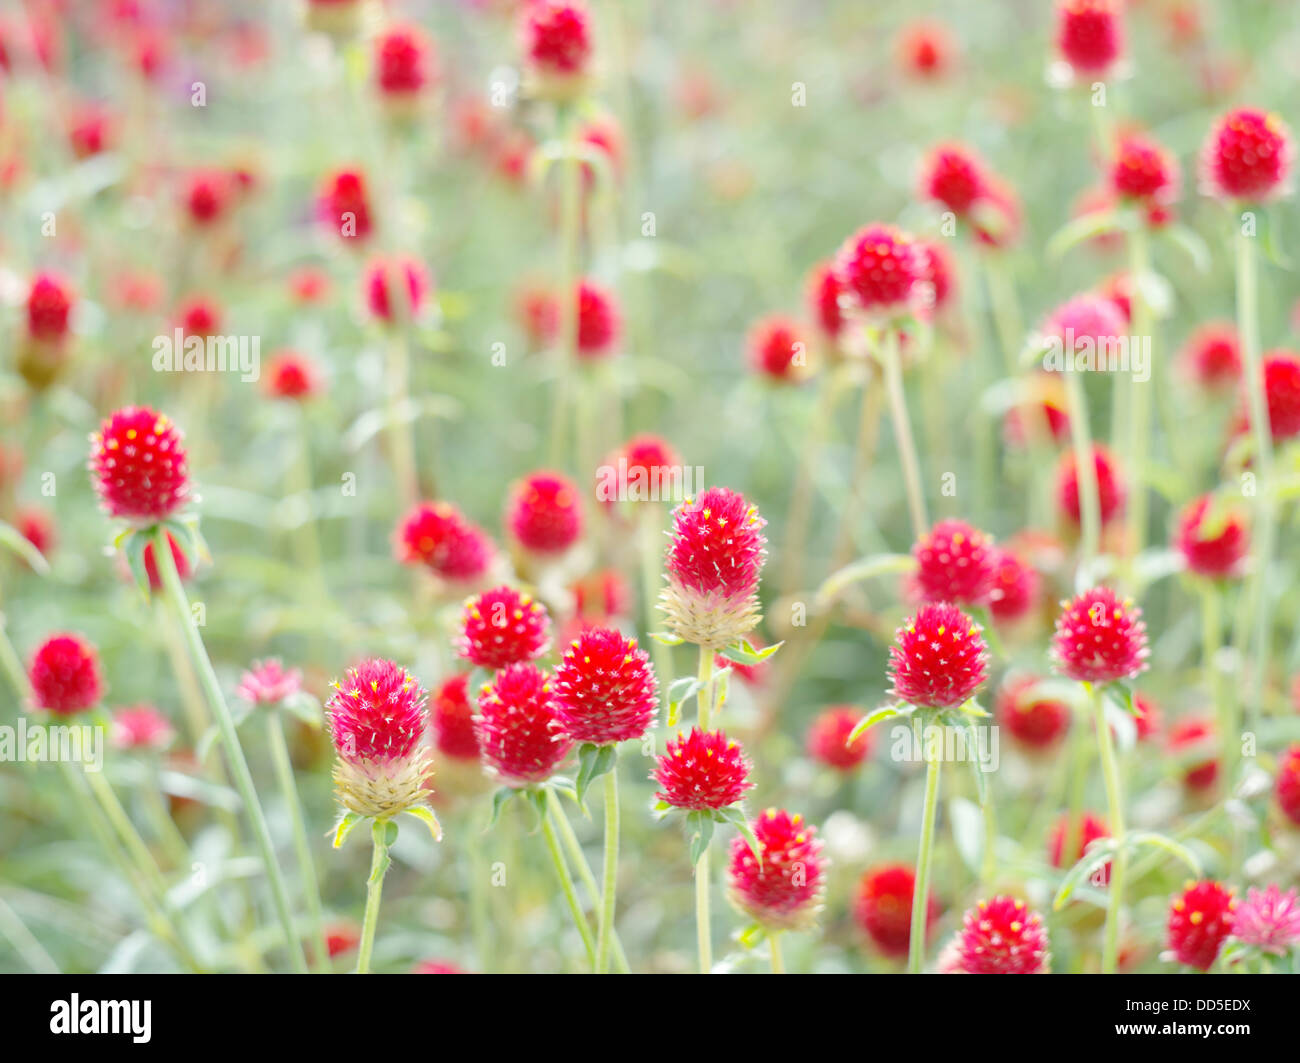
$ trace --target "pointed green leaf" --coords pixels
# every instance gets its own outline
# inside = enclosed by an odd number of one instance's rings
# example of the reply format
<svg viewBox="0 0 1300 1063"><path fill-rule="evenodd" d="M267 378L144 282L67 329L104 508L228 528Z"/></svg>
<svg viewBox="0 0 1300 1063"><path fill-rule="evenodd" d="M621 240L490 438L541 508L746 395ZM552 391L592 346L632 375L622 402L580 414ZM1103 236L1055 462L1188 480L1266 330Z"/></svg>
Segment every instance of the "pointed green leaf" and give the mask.
<svg viewBox="0 0 1300 1063"><path fill-rule="evenodd" d="M1061 258L1065 253L1088 240L1114 232L1121 227L1121 218L1116 210L1098 210L1089 212L1073 219L1056 232L1048 241L1047 250L1048 257L1053 260Z"/></svg>
<svg viewBox="0 0 1300 1063"><path fill-rule="evenodd" d="M336 825L333 835L333 848L340 848L354 827L365 818L358 813L350 811L344 813Z"/></svg>
<svg viewBox="0 0 1300 1063"><path fill-rule="evenodd" d="M824 605L833 600L848 586L882 575L899 574L915 569L916 561L908 554L876 554L853 562L829 576L818 589L816 595L818 602Z"/></svg>
<svg viewBox="0 0 1300 1063"><path fill-rule="evenodd" d="M657 632L650 632L648 636L663 645L670 647L677 646L683 644L685 640L680 636L671 633Z"/></svg>
<svg viewBox="0 0 1300 1063"><path fill-rule="evenodd" d="M612 770L616 764L617 750L613 745L598 745L591 743L583 743L579 749L579 769L576 779L575 788L579 802L583 801L587 790L594 780Z"/></svg>
<svg viewBox="0 0 1300 1063"><path fill-rule="evenodd" d="M41 575L46 575L49 571L49 565L43 554L17 529L4 521L0 521L0 544L6 547L25 561L36 572Z"/></svg>
<svg viewBox="0 0 1300 1063"><path fill-rule="evenodd" d="M404 813L419 819L427 825L435 841L442 841L442 829L434 812L427 805L417 805L405 809Z"/></svg>
<svg viewBox="0 0 1300 1063"><path fill-rule="evenodd" d="M690 858L693 866L699 863L700 858L709 846L714 832L715 822L712 816L707 814L696 811L691 813L688 817L688 828L693 831L690 844Z"/></svg>
<svg viewBox="0 0 1300 1063"><path fill-rule="evenodd" d="M910 714L910 706L908 712L899 706L884 706L869 714L857 723L846 740L846 745L850 745L874 725L888 719Z"/></svg>
<svg viewBox="0 0 1300 1063"><path fill-rule="evenodd" d="M783 646L782 642L759 649L752 646L747 640L742 638L730 644L720 652L720 656L739 664L748 665L754 665L762 663L772 657Z"/></svg>

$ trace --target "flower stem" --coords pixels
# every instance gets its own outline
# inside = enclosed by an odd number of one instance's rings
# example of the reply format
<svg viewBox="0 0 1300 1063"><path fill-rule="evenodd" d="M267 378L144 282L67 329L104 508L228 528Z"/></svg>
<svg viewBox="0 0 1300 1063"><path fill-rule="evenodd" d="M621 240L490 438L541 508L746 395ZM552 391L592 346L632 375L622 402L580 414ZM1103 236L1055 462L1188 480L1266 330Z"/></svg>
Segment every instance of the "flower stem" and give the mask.
<svg viewBox="0 0 1300 1063"><path fill-rule="evenodd" d="M1124 556L1135 559L1145 547L1147 528L1147 492L1144 468L1149 447L1151 380L1140 381L1133 374L1130 380L1131 394L1129 446L1131 489L1129 504L1129 533ZM1133 337L1140 343L1150 338L1151 317L1144 293L1142 279L1149 271L1149 249L1146 229L1139 224L1128 234L1132 329Z"/></svg>
<svg viewBox="0 0 1300 1063"><path fill-rule="evenodd" d="M557 795L549 789L547 795L549 813L553 816L563 844L584 886L591 896L593 906L599 905L601 896L593 873L570 822ZM615 929L612 933L612 945L614 953L614 963L619 973L628 974L630 970L623 947Z"/></svg>
<svg viewBox="0 0 1300 1063"><path fill-rule="evenodd" d="M357 965L354 974L369 974L382 892L383 880L391 861L389 854L389 821L376 820L372 824L373 853L370 873L367 883L367 896L358 953Z"/></svg>
<svg viewBox="0 0 1300 1063"><path fill-rule="evenodd" d="M402 408L408 397L409 379L409 341L406 321L404 317L394 329L389 341L388 360L389 381L387 414L389 439L397 496L403 512L414 505L419 492L416 469L412 424L407 411ZM404 275L400 280L403 287L402 303L406 301Z"/></svg>
<svg viewBox="0 0 1300 1063"><path fill-rule="evenodd" d="M597 964L596 945L585 914L582 909L570 871L562 853L555 829L554 812L548 807L547 813L542 819L542 830L555 871L576 927L582 940L589 964L595 971Z"/></svg>
<svg viewBox="0 0 1300 1063"><path fill-rule="evenodd" d="M710 868L709 851L706 847L698 859L695 869L697 942L699 974L710 974L712 966L710 909Z"/></svg>
<svg viewBox="0 0 1300 1063"><path fill-rule="evenodd" d="M661 538L662 522L658 505L643 502L637 525L643 597L643 621L647 632L656 628L656 608L661 580L660 573L662 545ZM668 647L656 639L650 639L650 651L656 674L663 683L673 674L671 670L671 655Z"/></svg>
<svg viewBox="0 0 1300 1063"><path fill-rule="evenodd" d="M1081 525L1079 568L1088 573L1089 585L1100 542L1100 504L1096 467L1092 454L1093 447L1088 419L1087 403L1079 368L1068 366L1065 372L1072 444L1075 462Z"/></svg>
<svg viewBox="0 0 1300 1063"><path fill-rule="evenodd" d="M303 813L281 718L277 711L268 711L267 716L267 736L273 764L291 820L300 873L307 904L314 956L313 965L318 973L326 973L329 969L329 952L323 928L322 904Z"/></svg>
<svg viewBox="0 0 1300 1063"><path fill-rule="evenodd" d="M615 767L606 773L604 782L605 824L604 874L596 957L596 974L607 974L615 913L619 844L619 806L617 772L617 761Z"/></svg>
<svg viewBox="0 0 1300 1063"><path fill-rule="evenodd" d="M827 368L822 371L812 416L812 422L808 427L796 470L787 520L786 541L782 557L781 595L790 595L798 592L803 576L803 565L812 497L813 469L823 450L826 432L832 420L834 386L833 373Z"/></svg>
<svg viewBox="0 0 1300 1063"><path fill-rule="evenodd" d="M155 533L154 552L164 589L175 610L222 741L233 778L258 845L279 919L281 923L291 964L296 973L306 973L307 967L302 944L295 931L284 880L277 863L269 830L230 711L200 634L195 624L186 593L181 582L164 528L160 527Z"/></svg>
<svg viewBox="0 0 1300 1063"><path fill-rule="evenodd" d="M1119 922L1127 860L1124 838L1125 831L1119 774L1111 731L1105 719L1103 699L1099 689L1089 683L1088 688L1091 699L1106 794L1111 835L1118 847L1113 858L1103 942L1102 973L1114 974L1117 966Z"/></svg>
<svg viewBox="0 0 1300 1063"><path fill-rule="evenodd" d="M880 346L895 438L900 457L914 539L919 540L924 534L928 526L918 459L903 387L897 331L887 326Z"/></svg>
<svg viewBox="0 0 1300 1063"><path fill-rule="evenodd" d="M908 961L908 973L921 973L926 945L929 886L939 787L942 762L937 750L930 750L927 759L927 771L922 826L917 859L910 929Z"/></svg>
<svg viewBox="0 0 1300 1063"><path fill-rule="evenodd" d="M780 938L780 932L774 931L769 934L769 941L771 961L771 970L772 974L780 975L785 973Z"/></svg>
<svg viewBox="0 0 1300 1063"><path fill-rule="evenodd" d="M699 663L697 677L700 684L697 697L698 713L698 726L701 731L709 731L711 724L713 689L713 679L715 652L711 649L700 646Z"/></svg>
<svg viewBox="0 0 1300 1063"><path fill-rule="evenodd" d="M579 269L581 214L581 162L573 142L577 119L576 107L561 104L557 114L558 132L564 147L564 156L561 162L561 195L559 283L561 288L558 294L560 339L556 391L551 413L550 463L558 466L562 461L567 430L567 423L576 373L579 306L577 288Z"/></svg>

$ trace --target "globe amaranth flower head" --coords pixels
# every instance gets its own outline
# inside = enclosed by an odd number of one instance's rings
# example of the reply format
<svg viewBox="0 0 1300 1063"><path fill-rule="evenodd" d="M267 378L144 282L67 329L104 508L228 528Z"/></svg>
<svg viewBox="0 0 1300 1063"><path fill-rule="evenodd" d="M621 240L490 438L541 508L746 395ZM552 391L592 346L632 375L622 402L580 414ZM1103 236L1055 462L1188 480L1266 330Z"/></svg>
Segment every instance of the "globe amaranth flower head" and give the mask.
<svg viewBox="0 0 1300 1063"><path fill-rule="evenodd" d="M750 779L751 765L737 742L730 740L721 730L706 732L693 728L689 735L680 734L667 742L665 753L659 756L651 776L661 787L655 798L675 808L686 810L717 810L736 804L754 784Z"/></svg>
<svg viewBox="0 0 1300 1063"><path fill-rule="evenodd" d="M479 711L473 722L484 766L505 785L514 788L528 788L546 780L567 756L574 743L562 724L553 685L547 674L530 664L519 663L503 669L490 684L483 684L478 699Z"/></svg>
<svg viewBox="0 0 1300 1063"><path fill-rule="evenodd" d="M881 953L892 958L903 958L908 955L912 912L915 889L915 874L911 864L891 863L867 869L858 883L853 905L853 916L856 923L867 935ZM932 936L942 908L931 890L927 898L926 939Z"/></svg>
<svg viewBox="0 0 1300 1063"><path fill-rule="evenodd" d="M1103 77L1110 72L1122 54L1124 46L1124 30L1119 0L1060 0L1057 12L1056 47L1060 56L1079 77Z"/></svg>
<svg viewBox="0 0 1300 1063"><path fill-rule="evenodd" d="M113 714L111 738L115 748L131 751L158 751L166 748L175 736L175 730L166 716L151 704L120 708Z"/></svg>
<svg viewBox="0 0 1300 1063"><path fill-rule="evenodd" d="M555 672L553 684L559 715L567 733L578 742L607 745L641 737L653 722L658 708L658 686L655 674L646 652L616 630L604 627L591 627L582 631L571 643Z"/></svg>
<svg viewBox="0 0 1300 1063"><path fill-rule="evenodd" d="M317 198L316 210L320 222L336 235L345 240L363 242L372 234L374 226L365 174L357 169L343 169L328 175L324 180Z"/></svg>
<svg viewBox="0 0 1300 1063"><path fill-rule="evenodd" d="M590 14L585 4L576 0L533 0L522 6L518 26L518 33L525 67L531 77L535 93L542 98L569 100L581 95L589 79L593 48Z"/></svg>
<svg viewBox="0 0 1300 1063"><path fill-rule="evenodd" d="M1279 443L1300 434L1300 355L1285 349L1267 351L1263 357L1262 371L1264 379L1265 400L1271 433L1274 441Z"/></svg>
<svg viewBox="0 0 1300 1063"><path fill-rule="evenodd" d="M960 144L944 143L930 150L922 165L919 183L919 191L922 198L933 201L959 217L967 217L975 205L986 193L987 180L984 167L972 150Z"/></svg>
<svg viewBox="0 0 1300 1063"><path fill-rule="evenodd" d="M1115 459L1109 450L1100 444L1093 444L1092 459L1097 487L1099 518L1103 527L1123 514L1127 500L1127 490ZM1082 515L1079 472L1073 449L1062 454L1057 467L1056 478L1057 505L1061 513L1075 526L1081 525Z"/></svg>
<svg viewBox="0 0 1300 1063"><path fill-rule="evenodd" d="M956 948L957 969L966 974L1047 974L1050 964L1047 933L1040 916L1024 902L1008 896L996 896L988 900L983 900L965 913Z"/></svg>
<svg viewBox="0 0 1300 1063"><path fill-rule="evenodd" d="M191 487L181 432L168 417L149 408L129 406L114 412L91 437L90 468L93 485L107 514L144 525L152 524L170 517L185 504L190 495Z"/></svg>
<svg viewBox="0 0 1300 1063"><path fill-rule="evenodd" d="M577 354L580 359L593 362L601 360L615 353L622 329L621 318L618 302L613 292L592 280L584 279L579 283L576 294L577 310Z"/></svg>
<svg viewBox="0 0 1300 1063"><path fill-rule="evenodd" d="M660 596L660 609L665 613L669 628L687 642L713 649L724 647L750 632L761 620L757 592L765 555L766 539L762 532L766 522L740 493L714 486L685 501L674 511L665 560L667 583Z"/></svg>
<svg viewBox="0 0 1300 1063"><path fill-rule="evenodd" d="M1275 794L1279 808L1291 823L1300 827L1300 743L1293 745L1279 757L1275 786Z"/></svg>
<svg viewBox="0 0 1300 1063"><path fill-rule="evenodd" d="M485 576L494 560L493 545L486 532L470 521L452 503L440 502L419 502L400 522L396 530L394 545L397 559L405 564L423 564L444 581L455 584L468 584Z"/></svg>
<svg viewBox="0 0 1300 1063"><path fill-rule="evenodd" d="M802 334L801 325L784 315L770 315L759 320L751 327L746 340L748 361L754 372L774 383L781 384L799 383L809 375L808 345Z"/></svg>
<svg viewBox="0 0 1300 1063"><path fill-rule="evenodd" d="M1234 387L1241 377L1242 366L1239 341L1235 325L1224 321L1212 321L1197 327L1188 338L1179 357L1179 364L1185 374L1189 376L1203 389L1216 391Z"/></svg>
<svg viewBox="0 0 1300 1063"><path fill-rule="evenodd" d="M916 586L924 601L974 605L984 603L993 588L996 554L991 537L961 520L944 520L937 523L916 542L911 553L918 565L914 577Z"/></svg>
<svg viewBox="0 0 1300 1063"><path fill-rule="evenodd" d="M1173 543L1191 573L1219 580L1238 576L1249 551L1249 537L1243 515L1233 508L1219 514L1211 511L1212 496L1206 495L1191 501L1179 515Z"/></svg>
<svg viewBox="0 0 1300 1063"><path fill-rule="evenodd" d="M1072 719L1069 706L1064 701L1033 693L1034 689L1042 680L1030 673L1006 679L997 696L995 714L999 724L1006 727L1012 738L1018 745L1031 752L1042 752L1055 748L1068 732Z"/></svg>
<svg viewBox="0 0 1300 1063"><path fill-rule="evenodd" d="M1203 145L1200 161L1200 174L1203 193L1219 199L1260 202L1287 194L1295 152L1294 142L1290 132L1278 115L1253 108L1242 108L1227 113L1216 122Z"/></svg>
<svg viewBox="0 0 1300 1063"><path fill-rule="evenodd" d="M1091 812L1084 811L1077 818L1067 811L1058 818L1050 833L1048 846L1051 865L1056 868L1069 868L1080 860L1094 841L1109 838L1111 834L1104 821ZM1108 861L1098 872L1093 872L1092 885L1109 885L1112 867ZM1067 852L1067 839L1070 847Z"/></svg>
<svg viewBox="0 0 1300 1063"><path fill-rule="evenodd" d="M395 102L406 104L414 100L434 77L435 54L432 43L418 26L410 25L396 25L388 28L377 36L374 43L374 83L386 104Z"/></svg>
<svg viewBox="0 0 1300 1063"><path fill-rule="evenodd" d="M506 586L500 586L466 601L456 645L459 655L473 665L494 670L504 668L512 664L530 661L543 655L550 646L550 618L544 606L529 595Z"/></svg>
<svg viewBox="0 0 1300 1063"><path fill-rule="evenodd" d="M51 636L36 649L30 661L27 673L35 708L66 716L86 711L97 704L105 691L95 646L80 636L68 632Z"/></svg>
<svg viewBox="0 0 1300 1063"><path fill-rule="evenodd" d="M1109 174L1110 189L1118 197L1148 205L1157 204L1165 207L1178 199L1180 176L1177 161L1163 147L1150 138L1136 134L1129 134L1119 141Z"/></svg>
<svg viewBox="0 0 1300 1063"><path fill-rule="evenodd" d="M835 267L844 295L843 303L846 310L875 319L889 319L905 315L913 310L920 301L919 289L924 267L914 239L891 225L874 223L861 229L848 239L837 254Z"/></svg>
<svg viewBox="0 0 1300 1063"><path fill-rule="evenodd" d="M1135 677L1147 667L1146 660L1149 654L1147 635L1140 608L1130 599L1120 600L1111 588L1099 586L1082 593L1072 600L1062 603L1062 610L1057 619L1052 654L1058 672L1072 679L1094 683L1103 683Z"/></svg>
<svg viewBox="0 0 1300 1063"><path fill-rule="evenodd" d="M757 922L772 930L794 929L808 926L816 917L825 884L825 863L815 828L805 823L801 815L770 807L752 821L751 827L761 854L761 862L755 855L747 839L740 835L732 839L728 872L729 894L733 903Z"/></svg>
<svg viewBox="0 0 1300 1063"><path fill-rule="evenodd" d="M433 741L436 749L444 755L455 760L478 761L481 754L474 726L474 711L469 699L468 686L469 674L460 674L448 678L433 695L430 711Z"/></svg>
<svg viewBox="0 0 1300 1063"><path fill-rule="evenodd" d="M302 686L302 672L297 669L285 669L281 660L273 658L253 662L251 666L242 676L237 692L242 699L254 705L272 705L281 703L298 694Z"/></svg>
<svg viewBox="0 0 1300 1063"><path fill-rule="evenodd" d="M1231 935L1232 939L1276 956L1284 956L1293 948L1300 944L1300 896L1294 887L1284 892L1275 884L1271 884L1265 889L1249 888L1244 900L1239 901L1235 910Z"/></svg>
<svg viewBox="0 0 1300 1063"><path fill-rule="evenodd" d="M960 705L972 697L987 678L988 651L979 625L951 603L925 604L896 631L896 644L890 647L889 675L892 681L892 693L904 703L927 708L943 708Z"/></svg>
<svg viewBox="0 0 1300 1063"><path fill-rule="evenodd" d="M512 485L506 505L505 523L510 536L527 551L541 555L558 555L570 549L583 534L583 515L579 491L573 482L561 473L543 470L531 474Z"/></svg>
<svg viewBox="0 0 1300 1063"><path fill-rule="evenodd" d="M337 798L346 810L370 818L386 819L425 803L429 791L425 783L431 774L430 753L423 739L427 723L427 693L407 670L390 661L375 658L348 669L343 678L333 683L333 693L324 706L338 759L333 774Z"/></svg>
<svg viewBox="0 0 1300 1063"><path fill-rule="evenodd" d="M852 741L848 741L850 735L864 714L860 708L848 705L828 707L815 718L807 733L806 746L809 757L842 773L852 771L871 755L874 747L874 731L865 731Z"/></svg>
<svg viewBox="0 0 1300 1063"><path fill-rule="evenodd" d="M1234 912L1238 904L1231 891L1216 881L1188 882L1183 892L1172 899L1167 919L1167 945L1177 962L1205 971L1213 965L1223 944L1233 929Z"/></svg>
<svg viewBox="0 0 1300 1063"><path fill-rule="evenodd" d="M1016 551L1008 548L995 548L993 552L993 563L994 575L987 601L993 618L996 623L1013 623L1034 611L1041 601L1042 580L1036 568Z"/></svg>

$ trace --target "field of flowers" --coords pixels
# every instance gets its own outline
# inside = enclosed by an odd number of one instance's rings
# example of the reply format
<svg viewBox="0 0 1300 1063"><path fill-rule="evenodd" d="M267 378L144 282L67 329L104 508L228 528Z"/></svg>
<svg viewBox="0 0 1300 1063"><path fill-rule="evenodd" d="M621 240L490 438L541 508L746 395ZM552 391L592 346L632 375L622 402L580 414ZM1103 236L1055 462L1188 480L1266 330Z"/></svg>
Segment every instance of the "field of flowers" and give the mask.
<svg viewBox="0 0 1300 1063"><path fill-rule="evenodd" d="M0 16L0 972L775 973L1300 972L1300 222L1292 192L1300 95L1300 10L1289 0L806 0L803 4L730 0L8 0Z"/></svg>

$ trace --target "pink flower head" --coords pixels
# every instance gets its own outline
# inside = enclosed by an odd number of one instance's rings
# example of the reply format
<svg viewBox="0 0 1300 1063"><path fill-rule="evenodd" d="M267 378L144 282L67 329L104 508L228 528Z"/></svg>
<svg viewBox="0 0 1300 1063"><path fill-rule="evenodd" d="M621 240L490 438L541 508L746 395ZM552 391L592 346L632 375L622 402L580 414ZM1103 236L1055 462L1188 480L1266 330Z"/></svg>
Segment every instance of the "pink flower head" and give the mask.
<svg viewBox="0 0 1300 1063"><path fill-rule="evenodd" d="M301 402L316 396L323 390L323 377L320 369L312 359L296 351L282 350L272 355L268 362L263 379L263 388L270 398L293 400Z"/></svg>
<svg viewBox="0 0 1300 1063"><path fill-rule="evenodd" d="M491 684L484 684L478 698L479 712L475 719L475 730L484 764L508 787L525 788L546 780L565 758L574 742L564 729L552 685L546 674L531 664L512 664L499 672Z"/></svg>
<svg viewBox="0 0 1300 1063"><path fill-rule="evenodd" d="M1203 389L1220 390L1234 386L1240 378L1242 368L1239 343L1235 326L1228 322L1213 322L1199 327L1189 337L1183 349L1180 361L1184 368Z"/></svg>
<svg viewBox="0 0 1300 1063"><path fill-rule="evenodd" d="M1198 575L1219 579L1232 577L1240 574L1241 567L1249 551L1249 536L1242 515L1234 509L1220 515L1211 528L1205 525L1213 496L1206 495L1189 502L1179 516L1173 544L1183 558L1188 570Z"/></svg>
<svg viewBox="0 0 1300 1063"><path fill-rule="evenodd" d="M583 532L583 516L578 489L571 480L559 473L539 470L512 486L506 509L506 526L512 537L525 549L537 554L553 555L565 552L577 542Z"/></svg>
<svg viewBox="0 0 1300 1063"><path fill-rule="evenodd" d="M154 542L150 541L145 547L141 556L151 592L157 593L163 589L162 575L158 567ZM189 558L177 542L171 532L167 530L166 535L173 562L179 577L182 581L188 580L192 574L192 568Z"/></svg>
<svg viewBox="0 0 1300 1063"><path fill-rule="evenodd" d="M1098 294L1086 293L1074 297L1055 309L1044 324L1042 331L1044 337L1059 344L1069 365L1077 355L1093 358L1093 365L1102 364L1101 356L1112 342L1126 333L1126 323L1114 300Z"/></svg>
<svg viewBox="0 0 1300 1063"><path fill-rule="evenodd" d="M1111 190L1120 198L1138 201L1145 204L1157 203L1166 205L1177 199L1179 190L1179 172L1176 160L1160 145L1147 137L1131 134L1120 140L1109 176Z"/></svg>
<svg viewBox="0 0 1300 1063"><path fill-rule="evenodd" d="M1109 838L1110 834L1105 822L1091 812L1083 812L1077 821L1067 812L1059 817L1052 829L1049 840L1049 854L1052 866L1056 868L1069 868L1080 860L1094 841ZM1100 870L1100 885L1110 884L1111 865L1108 861ZM1071 839L1073 844L1067 853L1066 848L1067 839Z"/></svg>
<svg viewBox="0 0 1300 1063"><path fill-rule="evenodd" d="M999 623L1012 623L1032 612L1038 605L1042 596L1042 580L1036 568L1011 549L994 548L992 587L988 596L989 606L994 620Z"/></svg>
<svg viewBox="0 0 1300 1063"><path fill-rule="evenodd" d="M1194 715L1177 720L1169 729L1167 737L1168 750L1182 761L1190 761L1183 770L1182 783L1190 791L1206 791L1212 789L1218 778L1220 767L1215 753L1215 725L1209 717L1200 715ZM1203 751L1208 752L1209 756L1202 760L1199 754Z"/></svg>
<svg viewBox="0 0 1300 1063"><path fill-rule="evenodd" d="M166 519L182 507L190 495L187 458L180 431L168 417L147 407L124 407L111 415L91 438L90 466L93 485L108 515L147 524Z"/></svg>
<svg viewBox="0 0 1300 1063"><path fill-rule="evenodd" d="M958 968L966 974L1038 974L1048 972L1050 959L1047 934L1040 917L1023 902L1008 896L997 896L980 902L965 913L957 945Z"/></svg>
<svg viewBox="0 0 1300 1063"><path fill-rule="evenodd" d="M201 169L187 175L182 192L182 202L190 220L194 225L202 227L211 225L221 220L231 202L233 189L229 174L225 170L211 169Z"/></svg>
<svg viewBox="0 0 1300 1063"><path fill-rule="evenodd" d="M1139 608L1129 599L1120 600L1110 588L1098 586L1065 603L1057 620L1052 653L1058 672L1072 679L1095 683L1103 683L1135 677L1147 667L1146 660L1149 654L1146 631Z"/></svg>
<svg viewBox="0 0 1300 1063"><path fill-rule="evenodd" d="M1287 350L1275 350L1264 353L1263 361L1264 389L1270 428L1274 441L1279 442L1300 435L1300 355Z"/></svg>
<svg viewBox="0 0 1300 1063"><path fill-rule="evenodd" d="M272 658L253 662L250 668L242 675L237 692L242 699L254 705L273 705L281 703L298 694L302 686L302 675L299 669L285 669L280 659Z"/></svg>
<svg viewBox="0 0 1300 1063"><path fill-rule="evenodd" d="M924 601L976 605L984 602L992 591L995 574L996 550L989 535L960 520L944 520L937 523L916 542L911 553L917 564L915 581Z"/></svg>
<svg viewBox="0 0 1300 1063"><path fill-rule="evenodd" d="M435 692L431 704L431 720L434 743L439 752L453 759L478 761L480 754L478 740L474 728L473 709L468 696L468 674L460 674L447 679Z"/></svg>
<svg viewBox="0 0 1300 1063"><path fill-rule="evenodd" d="M1201 158L1201 182L1206 194L1223 199L1262 201L1276 197L1286 190L1295 153L1294 142L1288 129L1279 116L1254 108L1243 108L1226 113L1213 127L1202 149Z"/></svg>
<svg viewBox="0 0 1300 1063"><path fill-rule="evenodd" d="M747 840L739 835L732 839L728 875L731 897L736 906L761 924L773 930L804 927L814 918L824 887L824 861L815 828L805 823L801 815L775 809L768 809L750 823L762 856L761 862L755 856Z"/></svg>
<svg viewBox="0 0 1300 1063"><path fill-rule="evenodd" d="M1233 939L1276 956L1283 956L1300 943L1300 896L1295 888L1283 892L1276 884L1271 884L1265 889L1249 888L1244 900L1238 902L1234 915L1231 935Z"/></svg>
<svg viewBox="0 0 1300 1063"><path fill-rule="evenodd" d="M1123 513L1127 498L1127 490L1115 460L1108 448L1094 443L1092 458L1097 486L1099 515L1102 525L1106 525ZM1071 449L1062 455L1057 467L1056 480L1057 504L1062 513L1077 527L1081 522L1081 487L1074 453Z"/></svg>
<svg viewBox="0 0 1300 1063"><path fill-rule="evenodd" d="M1275 794L1279 808L1293 824L1300 827L1300 743L1292 746L1279 757L1275 786Z"/></svg>
<svg viewBox="0 0 1300 1063"><path fill-rule="evenodd" d="M519 32L526 65L545 81L565 84L581 78L588 72L592 50L590 16L585 4L572 0L531 0L521 8Z"/></svg>
<svg viewBox="0 0 1300 1063"><path fill-rule="evenodd" d="M833 340L839 338L844 325L843 309L841 305L844 289L832 262L824 262L814 267L807 281L807 301L813 320L826 338Z"/></svg>
<svg viewBox="0 0 1300 1063"><path fill-rule="evenodd" d="M1188 884L1184 891L1171 901L1167 923L1167 943L1177 962L1205 971L1212 967L1222 945L1232 931L1237 903L1230 890L1214 880Z"/></svg>
<svg viewBox="0 0 1300 1063"><path fill-rule="evenodd" d="M693 728L689 735L681 735L668 741L665 753L658 757L656 767L651 776L662 787L655 797L675 808L689 810L721 809L736 804L754 784L750 780L751 765L737 742L728 739L722 730L706 732Z"/></svg>
<svg viewBox="0 0 1300 1063"><path fill-rule="evenodd" d="M983 165L971 150L960 144L940 144L929 153L922 166L919 191L922 198L933 201L959 217L967 217L975 203L984 197L986 189L986 179Z"/></svg>
<svg viewBox="0 0 1300 1063"><path fill-rule="evenodd" d="M317 214L322 224L343 239L364 241L374 231L366 180L364 174L358 170L346 169L327 175L317 199Z"/></svg>
<svg viewBox="0 0 1300 1063"><path fill-rule="evenodd" d="M559 716L567 732L575 741L602 745L640 738L654 721L658 708L658 687L656 677L646 652L638 648L635 638L628 639L615 629L592 626L581 632L565 652L555 672L553 684Z"/></svg>
<svg viewBox="0 0 1300 1063"><path fill-rule="evenodd" d="M28 666L28 676L35 707L63 716L69 716L88 710L97 704L104 692L96 647L77 634L64 633L51 636L37 648Z"/></svg>
<svg viewBox="0 0 1300 1063"><path fill-rule="evenodd" d="M616 298L610 290L590 280L582 280L577 289L577 354L584 361L598 361L613 354L618 343L621 330L621 316Z"/></svg>
<svg viewBox="0 0 1300 1063"><path fill-rule="evenodd" d="M543 655L550 646L550 618L544 606L530 596L506 586L499 586L467 601L462 619L462 631L456 643L459 655L473 665L494 670L532 660Z"/></svg>
<svg viewBox="0 0 1300 1063"><path fill-rule="evenodd" d="M395 537L395 554L401 563L426 565L438 576L451 583L466 584L485 576L493 560L494 553L491 541L485 532L466 518L454 505L444 502L423 502L418 504L399 522Z"/></svg>
<svg viewBox="0 0 1300 1063"><path fill-rule="evenodd" d="M432 288L432 279L422 263L410 257L400 256L393 259L375 259L368 265L364 280L364 290L367 309L372 318L386 325L414 319L419 316Z"/></svg>
<svg viewBox="0 0 1300 1063"><path fill-rule="evenodd" d="M388 100L408 100L423 90L433 77L433 45L417 26L400 25L388 28L376 38L374 49L375 83L382 95Z"/></svg>
<svg viewBox="0 0 1300 1063"><path fill-rule="evenodd" d="M757 590L765 555L766 540L762 532L766 522L741 494L725 488L713 487L684 502L675 510L665 564L670 580L701 595L717 594L727 599L745 596Z"/></svg>
<svg viewBox="0 0 1300 1063"><path fill-rule="evenodd" d="M1068 731L1071 723L1071 713L1068 705L1060 700L1040 695L1034 696L1031 690L1042 680L1032 675L1023 675L1005 681L996 700L996 714L998 723L1007 728L1016 743L1030 751L1039 752L1055 748Z"/></svg>
<svg viewBox="0 0 1300 1063"><path fill-rule="evenodd" d="M127 750L143 750L156 751L166 748L175 736L175 731L167 717L150 704L118 709L113 715L112 740L116 748Z"/></svg>
<svg viewBox="0 0 1300 1063"><path fill-rule="evenodd" d="M908 24L901 30L896 43L896 52L900 63L906 73L921 80L936 80L944 76L950 69L955 61L956 45L948 28L944 23L928 19L922 19Z"/></svg>
<svg viewBox="0 0 1300 1063"><path fill-rule="evenodd" d="M943 708L962 704L974 695L987 677L988 651L979 626L957 607L949 603L924 604L896 633L896 643L890 647L890 675L893 694L903 702L922 707Z"/></svg>

